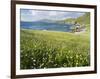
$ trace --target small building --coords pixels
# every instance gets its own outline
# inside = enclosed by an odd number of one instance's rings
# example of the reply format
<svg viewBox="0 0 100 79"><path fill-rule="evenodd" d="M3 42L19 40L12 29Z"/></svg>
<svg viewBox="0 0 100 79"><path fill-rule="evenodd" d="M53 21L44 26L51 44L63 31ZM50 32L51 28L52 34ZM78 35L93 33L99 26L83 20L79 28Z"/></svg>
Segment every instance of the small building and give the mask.
<svg viewBox="0 0 100 79"><path fill-rule="evenodd" d="M71 29L72 29L72 32L80 32L81 31L81 27L80 24L75 23Z"/></svg>
<svg viewBox="0 0 100 79"><path fill-rule="evenodd" d="M80 25L78 23L75 27L75 32L80 32Z"/></svg>

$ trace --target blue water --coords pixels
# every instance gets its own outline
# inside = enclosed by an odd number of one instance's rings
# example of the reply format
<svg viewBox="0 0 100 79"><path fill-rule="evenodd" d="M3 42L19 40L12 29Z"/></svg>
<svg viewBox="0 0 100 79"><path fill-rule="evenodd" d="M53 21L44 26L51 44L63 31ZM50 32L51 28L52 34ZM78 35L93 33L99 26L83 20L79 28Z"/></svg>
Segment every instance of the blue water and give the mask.
<svg viewBox="0 0 100 79"><path fill-rule="evenodd" d="M71 24L64 24L56 23L42 22L20 22L21 29L27 29L40 30L46 30L53 31L57 31L70 32L71 31L71 27L73 27L73 25Z"/></svg>

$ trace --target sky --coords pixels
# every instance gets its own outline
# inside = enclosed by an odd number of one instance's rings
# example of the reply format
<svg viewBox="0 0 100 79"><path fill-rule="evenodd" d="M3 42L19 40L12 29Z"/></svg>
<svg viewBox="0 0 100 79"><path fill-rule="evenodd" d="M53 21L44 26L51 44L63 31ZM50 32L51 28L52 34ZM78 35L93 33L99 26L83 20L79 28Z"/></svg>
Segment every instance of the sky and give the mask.
<svg viewBox="0 0 100 79"><path fill-rule="evenodd" d="M20 9L21 21L29 21L27 22L37 21L45 19L54 20L63 20L67 18L76 18L83 15L85 13L83 12L76 12L66 11L62 11L48 10L42 10L28 9Z"/></svg>

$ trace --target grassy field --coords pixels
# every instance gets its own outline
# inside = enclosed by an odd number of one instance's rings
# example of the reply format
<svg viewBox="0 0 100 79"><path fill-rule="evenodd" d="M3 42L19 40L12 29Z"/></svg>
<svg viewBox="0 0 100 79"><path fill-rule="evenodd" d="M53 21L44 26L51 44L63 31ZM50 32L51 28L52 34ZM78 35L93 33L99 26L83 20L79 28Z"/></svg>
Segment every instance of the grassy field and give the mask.
<svg viewBox="0 0 100 79"><path fill-rule="evenodd" d="M90 43L89 39L90 41L89 33L87 32L83 34L77 34L65 32L46 31L34 30L28 30L22 29L21 32L21 37L20 35L21 41L20 39L21 46L21 50L20 48L21 52L21 69L35 69L48 68L52 68L69 67L78 67L89 66L90 64Z"/></svg>

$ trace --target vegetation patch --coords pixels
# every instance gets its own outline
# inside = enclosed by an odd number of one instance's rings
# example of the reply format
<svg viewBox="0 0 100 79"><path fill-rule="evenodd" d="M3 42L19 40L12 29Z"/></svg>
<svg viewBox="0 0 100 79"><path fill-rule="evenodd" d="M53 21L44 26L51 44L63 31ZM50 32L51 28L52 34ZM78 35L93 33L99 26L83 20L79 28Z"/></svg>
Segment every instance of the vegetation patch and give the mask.
<svg viewBox="0 0 100 79"><path fill-rule="evenodd" d="M21 54L20 56L21 60L20 65L21 69L35 69L48 68L52 68L69 67L78 67L89 66L90 64L90 48L89 33L88 31L83 34L79 34L77 35L73 33L64 32L50 31L35 30L31 30L21 29L20 42L21 47L20 48Z"/></svg>

